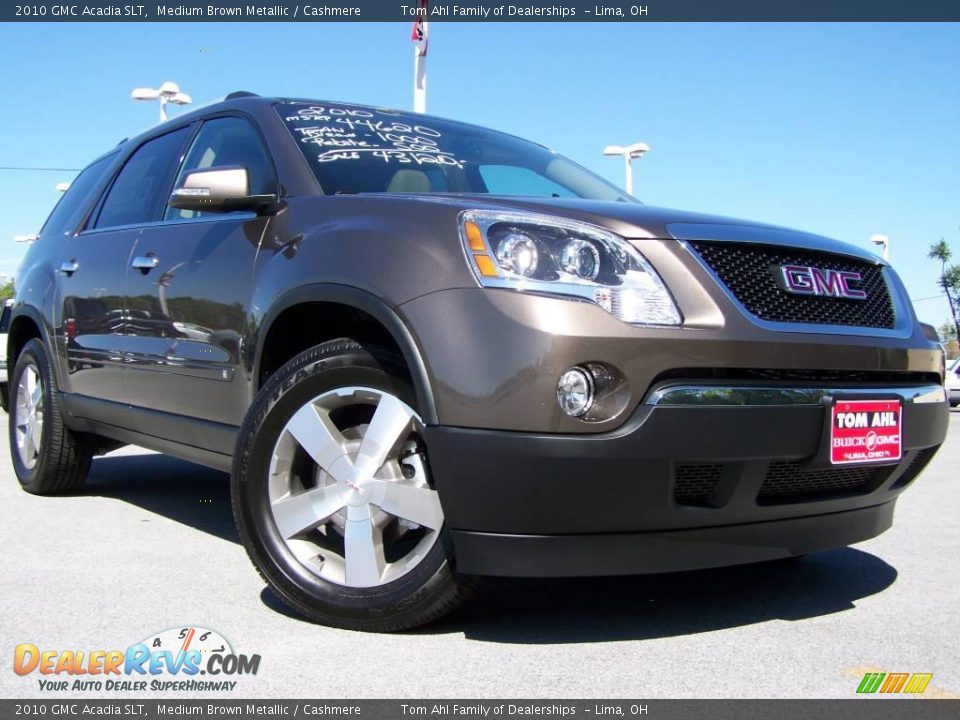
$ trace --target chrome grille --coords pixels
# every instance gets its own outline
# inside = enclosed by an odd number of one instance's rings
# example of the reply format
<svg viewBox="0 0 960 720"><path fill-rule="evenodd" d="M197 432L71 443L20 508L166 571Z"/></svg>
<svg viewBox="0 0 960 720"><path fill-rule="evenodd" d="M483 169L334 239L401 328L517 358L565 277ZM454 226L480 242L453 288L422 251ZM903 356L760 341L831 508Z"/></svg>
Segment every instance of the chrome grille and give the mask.
<svg viewBox="0 0 960 720"><path fill-rule="evenodd" d="M775 322L891 329L895 327L895 313L881 265L843 255L785 247L739 243L722 243L695 241L690 244L742 305L753 315L763 320ZM860 288L868 294L865 299L851 299L821 295L800 295L788 293L777 284L776 274L782 265L796 265L859 273L863 279Z"/></svg>

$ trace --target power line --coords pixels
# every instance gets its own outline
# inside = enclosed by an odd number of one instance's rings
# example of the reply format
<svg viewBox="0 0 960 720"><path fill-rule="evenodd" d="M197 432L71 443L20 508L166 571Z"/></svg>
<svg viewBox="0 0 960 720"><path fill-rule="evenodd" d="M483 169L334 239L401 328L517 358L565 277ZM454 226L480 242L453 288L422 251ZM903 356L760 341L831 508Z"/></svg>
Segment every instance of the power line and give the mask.
<svg viewBox="0 0 960 720"><path fill-rule="evenodd" d="M941 294L934 296L923 298L919 298L914 300L914 302L928 301L931 300L938 299L946 297L946 295L942 293Z"/></svg>
<svg viewBox="0 0 960 720"><path fill-rule="evenodd" d="M0 170L15 171L42 171L65 172L78 172L81 170L77 168L38 167L16 166L0 166Z"/></svg>

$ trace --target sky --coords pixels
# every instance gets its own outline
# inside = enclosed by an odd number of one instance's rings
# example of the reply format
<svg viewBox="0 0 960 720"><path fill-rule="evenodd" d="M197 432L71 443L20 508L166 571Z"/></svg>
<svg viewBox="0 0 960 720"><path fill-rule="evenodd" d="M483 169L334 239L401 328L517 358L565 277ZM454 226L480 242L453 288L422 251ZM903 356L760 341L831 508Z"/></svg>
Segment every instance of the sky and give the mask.
<svg viewBox="0 0 960 720"><path fill-rule="evenodd" d="M891 261L905 281L921 320L940 326L950 315L937 285L938 266L925 257L930 245L944 237L960 263L960 24L780 24L534 23L500 24L432 22L428 60L428 112L509 132L545 144L622 186L622 160L601 156L604 145L647 142L652 150L635 165L635 195L648 204L746 218L810 231L871 248L869 237L879 232L891 238ZM0 166L81 168L100 153L157 121L158 104L131 101L131 89L173 80L199 104L236 90L409 108L412 102L412 48L409 23L362 23L0 24L0 61L5 87L0 99ZM55 183L71 180L75 172L0 171L0 192L6 199L0 218L0 273L13 273L25 250L12 236L35 233L58 198Z"/></svg>

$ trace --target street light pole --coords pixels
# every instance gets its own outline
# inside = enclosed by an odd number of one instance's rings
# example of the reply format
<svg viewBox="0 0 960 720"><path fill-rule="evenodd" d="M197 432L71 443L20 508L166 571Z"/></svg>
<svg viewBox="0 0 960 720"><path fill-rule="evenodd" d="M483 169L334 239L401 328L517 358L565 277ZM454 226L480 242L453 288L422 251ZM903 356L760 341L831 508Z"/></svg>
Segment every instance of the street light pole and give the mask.
<svg viewBox="0 0 960 720"><path fill-rule="evenodd" d="M625 189L628 194L633 195L633 176L632 159L640 159L650 148L646 143L638 142L628 146L608 145L602 153L606 156L614 156L621 155L624 157L625 173Z"/></svg>
<svg viewBox="0 0 960 720"><path fill-rule="evenodd" d="M883 259L889 262L890 255L889 252L890 240L888 236L883 234L873 234L870 239L871 243L880 246Z"/></svg>
<svg viewBox="0 0 960 720"><path fill-rule="evenodd" d="M167 103L182 105L190 104L192 100L190 96L181 92L179 86L175 83L168 81L162 84L159 88L137 88L132 91L131 96L135 101L149 101L158 100L160 108L159 110L160 122L165 122L168 118L167 107Z"/></svg>
<svg viewBox="0 0 960 720"><path fill-rule="evenodd" d="M625 187L627 194L632 195L633 193L633 180L632 157L629 153L624 153L625 167Z"/></svg>

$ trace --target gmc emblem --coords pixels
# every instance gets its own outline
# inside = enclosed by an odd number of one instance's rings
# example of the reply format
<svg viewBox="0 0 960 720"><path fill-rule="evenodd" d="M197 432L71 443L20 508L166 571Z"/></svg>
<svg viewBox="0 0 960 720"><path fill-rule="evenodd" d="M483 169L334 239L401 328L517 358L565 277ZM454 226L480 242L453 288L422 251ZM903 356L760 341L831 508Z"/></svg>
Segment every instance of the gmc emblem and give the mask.
<svg viewBox="0 0 960 720"><path fill-rule="evenodd" d="M784 265L779 267L779 273L773 272L782 289L792 294L836 297L850 299L862 300L867 298L867 293L858 287L852 287L852 283L859 285L862 281L861 273L796 265Z"/></svg>

